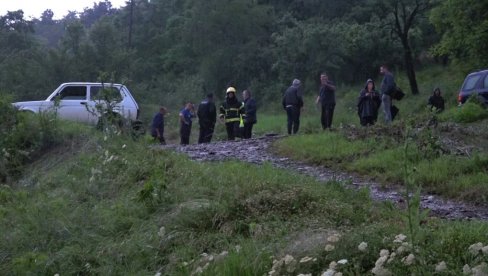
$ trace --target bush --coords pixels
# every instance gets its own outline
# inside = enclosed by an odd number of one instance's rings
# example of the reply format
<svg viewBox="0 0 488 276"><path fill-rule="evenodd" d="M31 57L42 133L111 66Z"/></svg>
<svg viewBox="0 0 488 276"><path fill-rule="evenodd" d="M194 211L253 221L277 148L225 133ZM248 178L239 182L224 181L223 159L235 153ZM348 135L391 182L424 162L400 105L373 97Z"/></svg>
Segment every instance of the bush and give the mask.
<svg viewBox="0 0 488 276"><path fill-rule="evenodd" d="M57 118L55 113L44 113L36 115L18 111L10 103L10 97L4 97L0 102L0 120L2 123L0 126L0 182L7 182L13 177L17 176L22 169L23 165L41 152L59 143L62 139L58 130L58 125Z"/></svg>
<svg viewBox="0 0 488 276"><path fill-rule="evenodd" d="M475 97L471 97L467 102L458 109L451 111L454 121L462 123L468 123L478 121L483 119L488 118L488 110L479 103Z"/></svg>

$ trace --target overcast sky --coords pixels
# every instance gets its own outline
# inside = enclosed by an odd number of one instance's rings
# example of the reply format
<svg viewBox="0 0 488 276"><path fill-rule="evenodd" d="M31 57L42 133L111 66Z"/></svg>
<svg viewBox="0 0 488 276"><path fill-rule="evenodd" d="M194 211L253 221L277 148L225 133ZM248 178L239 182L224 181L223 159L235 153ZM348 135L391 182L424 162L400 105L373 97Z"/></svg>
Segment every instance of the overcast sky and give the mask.
<svg viewBox="0 0 488 276"><path fill-rule="evenodd" d="M76 11L80 12L86 7L93 7L93 3L96 2L96 3L101 2L98 0L0 0L0 15L5 15L9 11L15 11L20 9L24 11L24 17L28 19L29 17L33 17L40 18L41 14L47 9L51 9L54 13L54 18L57 19L63 18L69 11ZM113 7L118 8L125 5L126 0L110 0Z"/></svg>

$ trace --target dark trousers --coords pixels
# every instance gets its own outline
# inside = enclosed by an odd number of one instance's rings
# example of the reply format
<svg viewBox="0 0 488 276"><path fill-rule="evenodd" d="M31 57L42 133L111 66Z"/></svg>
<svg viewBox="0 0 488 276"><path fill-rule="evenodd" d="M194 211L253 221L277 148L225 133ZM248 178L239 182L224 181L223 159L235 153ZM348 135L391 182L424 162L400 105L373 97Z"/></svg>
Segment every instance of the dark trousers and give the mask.
<svg viewBox="0 0 488 276"><path fill-rule="evenodd" d="M298 131L300 122L299 117L300 119L300 108L295 106L288 106L287 108L286 106L287 118L287 124L288 134L296 134Z"/></svg>
<svg viewBox="0 0 488 276"><path fill-rule="evenodd" d="M335 104L324 104L326 105L322 105L321 120L322 127L325 131L326 128L331 128L333 117L334 110L335 108Z"/></svg>
<svg viewBox="0 0 488 276"><path fill-rule="evenodd" d="M239 126L240 122L238 121L236 122L228 122L224 125L226 125L226 129L228 138L228 140L235 140L235 137L238 136L239 128Z"/></svg>
<svg viewBox="0 0 488 276"><path fill-rule="evenodd" d="M201 125L199 134L198 143L210 143L213 135L214 129L214 125Z"/></svg>
<svg viewBox="0 0 488 276"><path fill-rule="evenodd" d="M244 139L250 139L252 135L252 130L254 123L244 123L244 127L243 134L242 134Z"/></svg>
<svg viewBox="0 0 488 276"><path fill-rule="evenodd" d="M191 131L191 124L188 125L183 123L180 123L180 144L183 145L188 145L189 143Z"/></svg>

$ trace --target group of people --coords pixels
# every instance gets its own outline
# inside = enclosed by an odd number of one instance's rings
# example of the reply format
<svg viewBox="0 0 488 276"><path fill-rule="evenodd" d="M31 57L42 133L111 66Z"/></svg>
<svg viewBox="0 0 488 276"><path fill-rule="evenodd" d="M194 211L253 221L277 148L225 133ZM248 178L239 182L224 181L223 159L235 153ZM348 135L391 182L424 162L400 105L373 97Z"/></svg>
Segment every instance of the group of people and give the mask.
<svg viewBox="0 0 488 276"><path fill-rule="evenodd" d="M379 92L377 89L375 83L372 79L368 79L363 89L360 91L357 103L357 111L360 123L363 126L373 125L377 122L380 106L383 106L384 119L386 124L390 124L398 112L398 110L393 104L394 93L399 93L394 78L387 65L380 66L380 72L383 76ZM300 114L303 107L303 98L301 90L301 80L294 79L291 85L285 92L282 101L283 108L286 110L287 118L287 126L288 134L294 134L298 132L300 121ZM316 104L321 106L321 125L324 130L331 128L336 102L336 87L333 82L329 80L328 74L324 72L320 74L320 86L318 95L316 99ZM435 88L433 94L429 99L428 104L433 111L441 112L444 108L444 101L439 88Z"/></svg>
<svg viewBox="0 0 488 276"><path fill-rule="evenodd" d="M256 101L252 97L250 90L244 90L242 94L243 101L239 101L237 97L237 90L233 87L227 87L225 100L220 107L218 117L221 122L225 124L228 140L235 140L236 136L244 139L248 139L252 137L252 131L253 125L257 123L257 117L256 113L257 109ZM217 119L217 109L215 105L213 94L208 94L204 100L199 104L196 113L193 102L187 102L183 108L179 111L180 137L180 145L189 145L193 118L198 117L199 129L199 134L198 143L210 143L212 139ZM159 111L154 117L152 123L152 136L162 144L166 144L164 136L164 118L167 113L167 109L161 106Z"/></svg>
<svg viewBox="0 0 488 276"><path fill-rule="evenodd" d="M393 99L398 90L394 78L387 65L382 65L379 72L384 76L378 92L373 79L368 79L364 87L359 94L357 105L357 112L361 126L373 125L377 122L379 107L383 106L384 117L386 124L390 124L399 110L393 105ZM235 140L236 136L245 139L251 138L253 125L257 122L256 114L257 106L249 90L244 90L242 94L243 101L238 101L237 92L234 87L227 87L225 100L220 107L218 117L225 124L228 140ZM193 118L198 117L200 129L198 143L209 143L212 138L217 118L217 111L212 94L208 94L206 98L199 104L196 116L194 105L189 101L179 113L180 123L180 136L182 145L188 145ZM298 133L299 128L301 111L304 105L300 79L294 79L283 95L282 105L287 115L287 131L289 135ZM336 102L336 87L324 71L320 76L320 88L315 103L321 107L321 123L323 130L331 129ZM152 136L159 140L161 144L165 144L164 134L164 116L168 111L162 106L159 111L154 117L152 127ZM431 110L440 111L444 110L444 100L441 95L441 90L437 87L427 103L431 106Z"/></svg>

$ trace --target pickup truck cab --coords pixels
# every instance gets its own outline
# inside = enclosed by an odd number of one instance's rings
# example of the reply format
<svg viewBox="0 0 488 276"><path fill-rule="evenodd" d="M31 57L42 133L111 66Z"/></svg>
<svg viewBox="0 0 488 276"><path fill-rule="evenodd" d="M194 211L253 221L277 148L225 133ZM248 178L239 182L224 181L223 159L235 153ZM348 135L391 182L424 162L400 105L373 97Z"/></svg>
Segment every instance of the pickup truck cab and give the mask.
<svg viewBox="0 0 488 276"><path fill-rule="evenodd" d="M12 104L21 111L27 111L37 113L56 109L59 118L95 125L98 123L101 116L96 106L102 104L106 101L105 95L110 94L110 100L113 101L112 105L112 112L134 123L139 118L139 107L132 95L126 86L121 84L103 83L73 82L61 84L45 101L36 101L16 102Z"/></svg>

